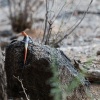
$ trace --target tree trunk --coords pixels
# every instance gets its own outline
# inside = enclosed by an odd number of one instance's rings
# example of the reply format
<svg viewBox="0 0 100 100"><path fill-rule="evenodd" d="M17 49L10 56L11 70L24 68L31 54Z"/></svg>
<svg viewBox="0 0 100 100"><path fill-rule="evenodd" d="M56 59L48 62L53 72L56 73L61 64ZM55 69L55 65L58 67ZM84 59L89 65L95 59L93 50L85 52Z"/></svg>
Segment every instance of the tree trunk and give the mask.
<svg viewBox="0 0 100 100"><path fill-rule="evenodd" d="M56 58L56 66L54 66L58 69L55 71L59 73L59 80L61 84L61 85L66 86L64 85L69 86L74 78L79 78L79 82L80 82L79 86L75 87L71 95L70 95L66 96L66 99L67 100L90 100L86 93L87 86L86 85L86 81L84 77L79 77L80 75L71 63L70 59L65 56L63 52L54 48L48 47L50 46L41 45L34 43L29 43L28 50L27 59L25 65L24 62L24 46L25 44L21 41L15 41L8 46L6 50L5 69L6 70L7 78L8 96L11 97L23 97L25 96L22 89L20 82L12 76L20 77L18 78L23 79L23 84L26 89L27 89L26 92L30 97L31 100L54 100L54 97L50 95L50 90L51 92L52 87L50 83L48 83L48 81L52 76L53 78L53 73L51 70L51 69L53 65L53 58ZM63 93L66 94L67 95L67 91L66 93L65 88L64 86L61 91L62 91L62 98L64 98L65 95L63 95ZM64 100L65 100L65 99L61 99Z"/></svg>

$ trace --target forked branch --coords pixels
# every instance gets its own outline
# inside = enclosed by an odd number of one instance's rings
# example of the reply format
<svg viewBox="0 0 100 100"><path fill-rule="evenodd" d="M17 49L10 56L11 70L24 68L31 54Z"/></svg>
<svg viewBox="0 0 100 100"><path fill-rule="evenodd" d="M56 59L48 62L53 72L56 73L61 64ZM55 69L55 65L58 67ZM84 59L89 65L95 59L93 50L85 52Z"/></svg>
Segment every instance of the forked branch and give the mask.
<svg viewBox="0 0 100 100"><path fill-rule="evenodd" d="M55 43L54 46L55 46L59 43L63 41L61 40L63 40L67 37L78 27L85 17L93 1L94 0L91 0L86 11L85 10L84 14L82 18L72 30L67 34L62 37L64 38L62 38Z"/></svg>

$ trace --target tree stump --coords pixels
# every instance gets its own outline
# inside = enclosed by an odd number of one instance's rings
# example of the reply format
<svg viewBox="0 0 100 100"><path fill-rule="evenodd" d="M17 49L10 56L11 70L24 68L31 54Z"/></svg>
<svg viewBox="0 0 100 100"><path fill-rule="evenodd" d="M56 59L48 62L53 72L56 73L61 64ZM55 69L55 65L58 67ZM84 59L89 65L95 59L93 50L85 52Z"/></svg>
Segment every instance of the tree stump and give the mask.
<svg viewBox="0 0 100 100"><path fill-rule="evenodd" d="M12 43L6 48L5 71L6 69L7 78L8 96L9 97L24 97L24 95L20 82L14 78L14 76L18 77L18 75L20 79L23 79L23 84L26 89L26 93L30 96L30 100L54 100L54 97L50 95L50 90L51 92L52 87L48 82L48 81L52 76L53 78L53 74L51 70L52 62L52 56L56 57L57 65L57 70L59 73L59 79L62 85L66 85L70 84L74 77L79 76L79 74L72 64L71 63L70 59L67 58L62 51L50 47L45 45L41 45L36 43L29 43L28 50L27 59L25 65L24 64L24 43L21 41L16 41ZM66 100L88 100L88 97L85 90L86 90L87 86L85 86L86 83L84 78L81 78L80 80L81 84L77 87L74 90L72 94L72 95L66 97ZM64 89L63 88L62 91L62 95L64 91ZM63 98L63 94L62 96L62 100L64 100ZM67 93L68 92L64 93L67 94Z"/></svg>

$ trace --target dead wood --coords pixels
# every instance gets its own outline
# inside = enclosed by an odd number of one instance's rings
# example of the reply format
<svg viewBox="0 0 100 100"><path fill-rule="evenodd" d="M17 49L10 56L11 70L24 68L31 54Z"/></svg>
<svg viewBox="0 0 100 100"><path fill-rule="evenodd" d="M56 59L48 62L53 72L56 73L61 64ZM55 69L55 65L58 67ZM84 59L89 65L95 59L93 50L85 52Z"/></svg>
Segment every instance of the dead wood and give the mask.
<svg viewBox="0 0 100 100"><path fill-rule="evenodd" d="M21 41L16 41L12 43L6 48L5 71L6 69L7 78L8 96L9 97L25 97L25 96L22 90L21 84L12 76L18 77L18 75L20 79L23 79L23 86L27 89L26 92L30 97L31 100L54 100L52 96L50 95L51 85L48 83L46 82L53 76L52 73L51 69L52 63L52 56L56 57L57 62L57 66L54 67L57 67L59 74L59 79L64 86L64 84L68 85L76 76L80 76L78 72L71 63L70 59L66 56L65 56L63 52L54 48L48 47L50 46L41 45L34 43L29 43L26 63L24 66L24 43ZM83 78L81 79L80 80L81 84L77 87L74 89L73 94L67 97L66 96L66 100L73 100L74 97L74 100L89 100L85 90L87 88L86 84L86 80ZM61 90L63 91L62 93L63 95L64 89ZM67 92L66 93L67 95Z"/></svg>

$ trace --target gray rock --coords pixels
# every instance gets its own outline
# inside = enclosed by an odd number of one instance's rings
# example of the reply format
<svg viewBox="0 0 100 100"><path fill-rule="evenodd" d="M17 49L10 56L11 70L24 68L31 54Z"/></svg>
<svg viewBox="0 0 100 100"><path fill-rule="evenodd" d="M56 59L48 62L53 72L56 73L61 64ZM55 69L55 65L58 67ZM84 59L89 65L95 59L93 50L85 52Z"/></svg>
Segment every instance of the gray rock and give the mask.
<svg viewBox="0 0 100 100"><path fill-rule="evenodd" d="M52 88L49 82L47 85L48 80L52 77L51 66L57 67L56 68L56 72L60 73L59 74L59 83L60 81L62 85L64 85L62 89L62 94L60 95L64 96L63 92L65 92L65 83L67 87L73 79L73 78L77 77L79 78L80 76L78 72L71 63L69 58L62 52L61 51L54 48L48 47L50 46L41 45L34 43L29 43L28 49L28 53L26 62L24 65L24 43L20 41L16 41L12 43L7 47L6 52L5 67L7 75L8 95L10 97L15 97L24 96L23 92L21 92L22 90L21 86L17 79L16 80L13 76L19 77L19 78L23 79L23 86L28 89L26 91L29 96L30 94L30 100L53 100L53 99L50 95L50 91ZM77 87L76 86L75 90L71 96L68 96L66 100L73 100L74 97L74 100L88 100L85 90L87 88L86 84L85 79L86 78L82 77L80 79L81 84ZM55 61L56 59L56 63ZM64 100L63 98L62 100ZM54 64L55 63L57 64Z"/></svg>

